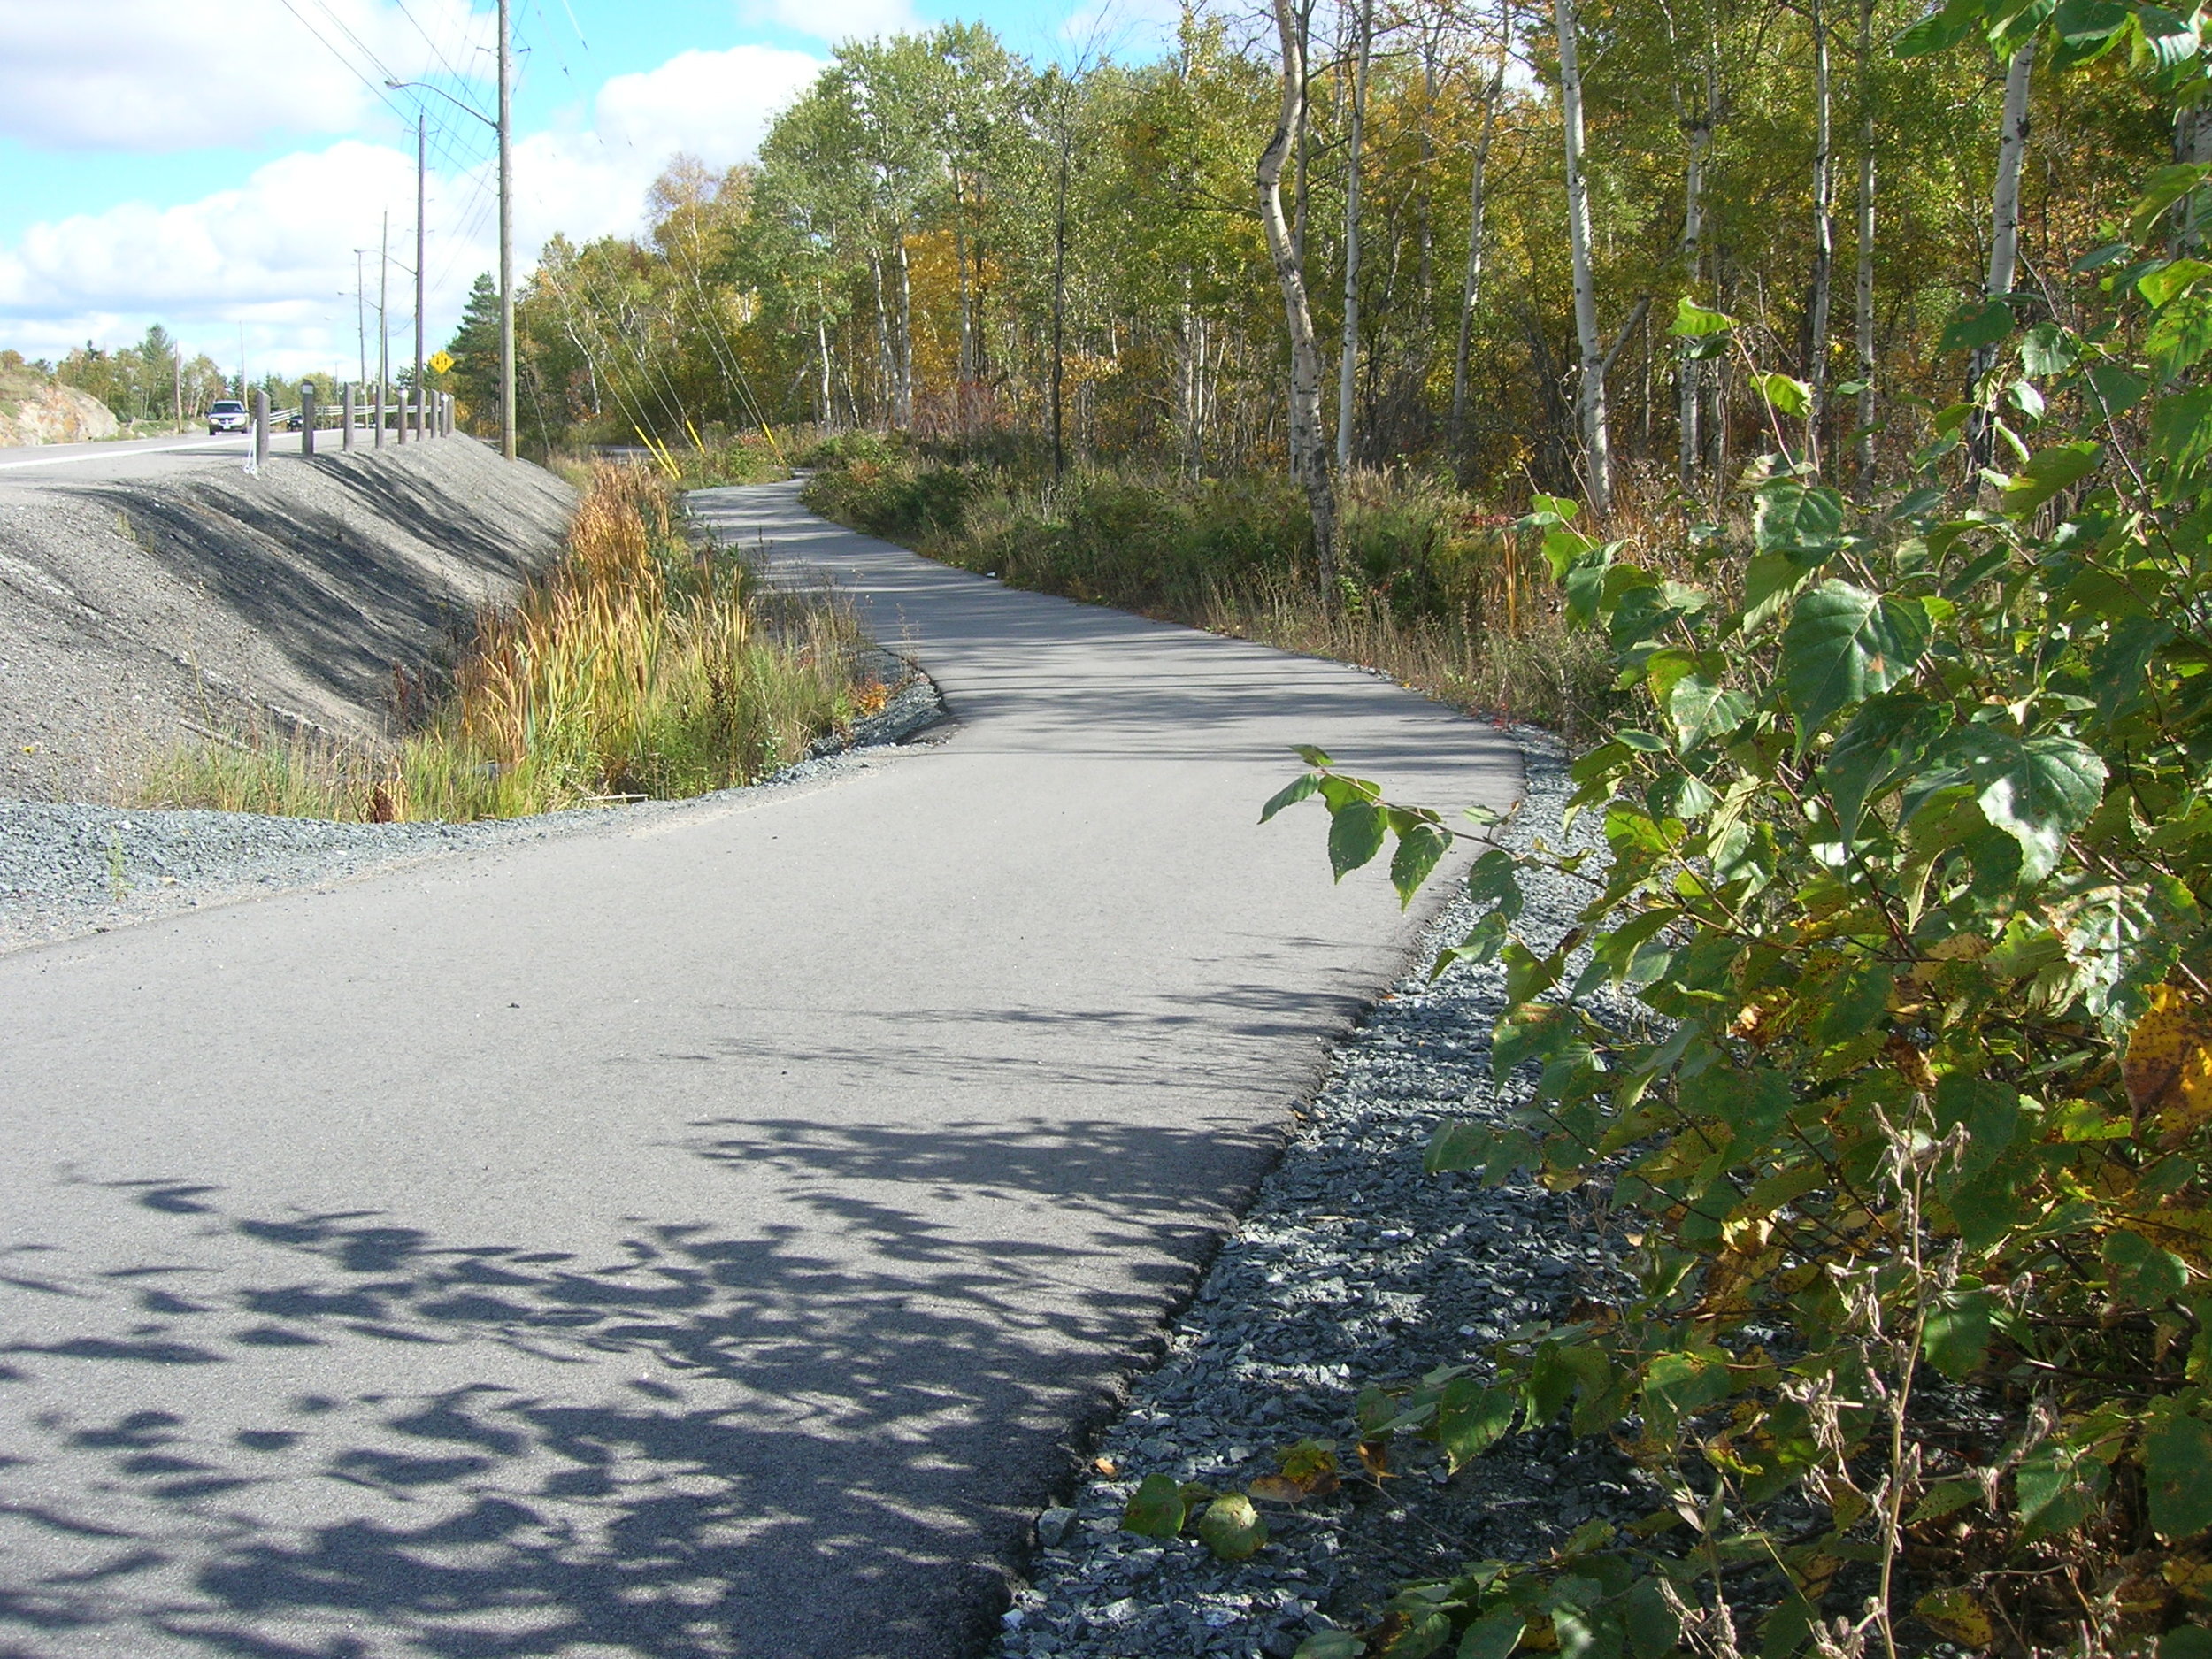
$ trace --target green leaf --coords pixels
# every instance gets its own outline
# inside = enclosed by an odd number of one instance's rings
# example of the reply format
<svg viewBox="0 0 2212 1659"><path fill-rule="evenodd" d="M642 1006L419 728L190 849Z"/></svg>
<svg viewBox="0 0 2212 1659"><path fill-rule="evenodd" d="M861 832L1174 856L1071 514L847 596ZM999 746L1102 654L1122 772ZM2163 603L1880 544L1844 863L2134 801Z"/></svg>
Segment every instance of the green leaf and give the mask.
<svg viewBox="0 0 2212 1659"><path fill-rule="evenodd" d="M2078 358L2078 344L2074 335L2056 323L2047 321L2033 326L2023 339L2021 355L2024 373L2041 379L2061 373Z"/></svg>
<svg viewBox="0 0 2212 1659"><path fill-rule="evenodd" d="M2058 445L2038 453L2009 482L2002 495L2002 507L2007 516L2017 519L2028 518L2050 499L2094 471L2102 452L2100 444L2085 441Z"/></svg>
<svg viewBox="0 0 2212 1659"><path fill-rule="evenodd" d="M1840 546L1844 503L1839 493L1825 487L1807 487L1790 480L1766 484L1758 489L1754 520L1755 544L1760 552L1782 552L1797 557L1801 562L1826 557Z"/></svg>
<svg viewBox="0 0 2212 1659"><path fill-rule="evenodd" d="M2109 1471L2077 1447L2047 1442L2023 1460L2016 1474L2016 1491L2025 1537L2051 1537L2073 1531L2089 1517L2109 1483Z"/></svg>
<svg viewBox="0 0 2212 1659"><path fill-rule="evenodd" d="M1340 881L1345 875L1365 865L1376 856L1384 843L1387 825L1386 810L1370 800L1354 799L1333 809L1327 847L1334 879Z"/></svg>
<svg viewBox="0 0 2212 1659"><path fill-rule="evenodd" d="M2063 0L2053 14L2052 27L2067 46L2078 49L2109 41L2124 28L2131 17L2129 8L2112 0Z"/></svg>
<svg viewBox="0 0 2212 1659"><path fill-rule="evenodd" d="M1196 1528L1199 1538L1217 1558L1236 1563L1250 1558L1268 1541L1267 1525L1248 1497L1238 1493L1214 1499L1201 1516Z"/></svg>
<svg viewBox="0 0 2212 1659"><path fill-rule="evenodd" d="M1931 1363L1953 1381L1962 1380L1980 1367L1986 1355L1992 1332L1993 1301L1988 1292L1978 1287L1948 1292L1929 1310L1924 1329L1924 1346Z"/></svg>
<svg viewBox="0 0 2212 1659"><path fill-rule="evenodd" d="M1522 1615L1510 1609L1490 1614L1469 1625L1456 1651L1456 1659L1509 1659L1519 1644L1526 1624Z"/></svg>
<svg viewBox="0 0 2212 1659"><path fill-rule="evenodd" d="M1425 823L1417 823L1401 832L1390 870L1390 879L1405 909L1448 849L1452 838L1439 827Z"/></svg>
<svg viewBox="0 0 2212 1659"><path fill-rule="evenodd" d="M1973 350L1994 345L2008 337L2016 324L2011 307L2002 298L1969 303L1961 308L1946 326L1939 344L1939 351Z"/></svg>
<svg viewBox="0 0 2212 1659"><path fill-rule="evenodd" d="M2196 472L2212 454L2212 387L2200 387L2158 400L2150 416L2150 445L2173 473L2185 475Z"/></svg>
<svg viewBox="0 0 2212 1659"><path fill-rule="evenodd" d="M2158 263L2139 278L2136 285L2139 292L2154 309L2164 307L2175 297L2187 291L2207 276L2212 276L2212 265L2195 258L2182 258Z"/></svg>
<svg viewBox="0 0 2212 1659"><path fill-rule="evenodd" d="M1723 312L1701 309L1694 303L1686 295L1678 299L1677 315L1670 328L1671 335L1685 338L1701 338L1725 333L1736 326L1734 319Z"/></svg>
<svg viewBox="0 0 2212 1659"><path fill-rule="evenodd" d="M1727 737L1751 716L1751 705L1747 696L1694 673L1678 680L1667 695L1668 714L1676 727L1681 748L1687 749Z"/></svg>
<svg viewBox="0 0 2212 1659"><path fill-rule="evenodd" d="M1489 1126L1473 1120L1455 1119L1440 1125L1433 1133L1424 1156L1424 1171L1432 1174L1485 1170L1490 1161L1495 1139Z"/></svg>
<svg viewBox="0 0 2212 1659"><path fill-rule="evenodd" d="M2108 1235L2101 1253L2114 1292L2139 1308L2157 1309L2186 1288L2188 1275L2186 1264L2180 1257L2156 1246L2138 1233L2123 1229ZM2207 1463L2208 1473L2212 1473L2212 1463Z"/></svg>
<svg viewBox="0 0 2212 1659"><path fill-rule="evenodd" d="M2192 193L2212 173L2212 165L2202 164L2179 164L2159 168L2151 174L2144 192L2130 211L2129 238L2139 244L2148 241L2158 219L2177 202Z"/></svg>
<svg viewBox="0 0 2212 1659"><path fill-rule="evenodd" d="M2145 338L2144 350L2159 380L2176 379L2212 350L2212 298L2200 292L2192 292L2161 311Z"/></svg>
<svg viewBox="0 0 2212 1659"><path fill-rule="evenodd" d="M1895 57L1907 59L1950 51L1974 33L1981 19L1978 6L1953 2L1898 34L1892 46Z"/></svg>
<svg viewBox="0 0 2212 1659"><path fill-rule="evenodd" d="M1970 726L1955 733L1940 752L1962 764L1986 820L2019 843L2024 880L2038 883L2057 867L2067 836L2085 825L2101 800L2107 774L2106 764L2096 753L2072 738L2049 734L2024 740L1987 726Z"/></svg>
<svg viewBox="0 0 2212 1659"><path fill-rule="evenodd" d="M1847 845L1855 839L1866 803L1916 760L1947 723L1945 710L1909 693L1894 693L1863 703L1838 736L1819 770L1821 781L1836 812L1839 837Z"/></svg>
<svg viewBox="0 0 2212 1659"><path fill-rule="evenodd" d="M2128 411L2139 402L2148 389L2148 380L2116 364L2100 363L2091 366L2088 372L2090 385L2107 416L2116 417Z"/></svg>
<svg viewBox="0 0 2212 1659"><path fill-rule="evenodd" d="M1835 712L1871 695L1888 690L1909 676L1925 649L1928 638L1927 615L1919 607L1832 579L1799 599L1782 641L1781 674L1784 700L1798 725L1801 750Z"/></svg>
<svg viewBox="0 0 2212 1659"><path fill-rule="evenodd" d="M1494 903L1509 919L1520 915L1525 900L1518 881L1518 865L1511 853L1494 849L1481 855L1471 867L1465 882L1469 898L1477 904Z"/></svg>
<svg viewBox="0 0 2212 1659"><path fill-rule="evenodd" d="M2199 33L2188 19L2161 5L2139 4L2136 8L2136 19L2144 49L2161 69L2173 70L2193 60L2202 49Z"/></svg>
<svg viewBox="0 0 2212 1659"><path fill-rule="evenodd" d="M1579 1029L1568 1010L1557 1005L1531 1002L1509 1009L1497 1022L1493 1037L1492 1064L1494 1074L1502 1079L1525 1060L1550 1058Z"/></svg>
<svg viewBox="0 0 2212 1659"><path fill-rule="evenodd" d="M1439 1403L1435 1433L1454 1473L1509 1432L1518 1402L1517 1391L1509 1387L1486 1386L1471 1377L1462 1376L1447 1384Z"/></svg>
<svg viewBox="0 0 2212 1659"><path fill-rule="evenodd" d="M1186 1519L1186 1506L1181 1484L1170 1475L1157 1473L1147 1476L1125 1505L1123 1529L1148 1538L1171 1539L1179 1535Z"/></svg>
<svg viewBox="0 0 2212 1659"><path fill-rule="evenodd" d="M2157 1659L2212 1659L2212 1629L2193 1625L2179 1625L2165 1632L2158 1640Z"/></svg>
<svg viewBox="0 0 2212 1659"><path fill-rule="evenodd" d="M1332 1629L1317 1632L1307 1637L1296 1650L1294 1659L1358 1659L1366 1652L1366 1644L1363 1640L1348 1632Z"/></svg>
<svg viewBox="0 0 2212 1659"><path fill-rule="evenodd" d="M1310 772L1294 780L1270 799L1263 807L1259 821L1264 824L1283 809L1314 796L1320 786L1319 774Z"/></svg>
<svg viewBox="0 0 2212 1659"><path fill-rule="evenodd" d="M1801 419L1810 411L1813 390L1807 383L1778 372L1770 372L1752 376L1753 382L1777 411L1786 416Z"/></svg>
<svg viewBox="0 0 2212 1659"><path fill-rule="evenodd" d="M2146 1431L2143 1442L2144 1471L2148 1490L2150 1520L2154 1530L2170 1542L2212 1528L2212 1422L2177 1414L2166 1417Z"/></svg>

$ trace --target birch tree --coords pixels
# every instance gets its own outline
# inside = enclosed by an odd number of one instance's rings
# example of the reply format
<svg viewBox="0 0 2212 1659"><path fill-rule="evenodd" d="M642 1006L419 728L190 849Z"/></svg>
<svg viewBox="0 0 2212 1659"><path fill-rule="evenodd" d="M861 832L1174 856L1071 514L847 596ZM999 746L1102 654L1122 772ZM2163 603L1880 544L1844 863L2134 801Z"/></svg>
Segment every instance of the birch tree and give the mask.
<svg viewBox="0 0 2212 1659"><path fill-rule="evenodd" d="M1336 464L1340 474L1348 472L1351 464L1356 374L1359 353L1361 235L1361 165L1373 28L1373 0L1360 0L1355 13L1354 69L1351 89L1346 171L1343 313L1339 383Z"/></svg>
<svg viewBox="0 0 2212 1659"><path fill-rule="evenodd" d="M1335 502L1324 439L1321 410L1321 366L1303 271L1281 197L1280 184L1286 161L1304 124L1306 69L1301 19L1291 0L1271 0L1279 45L1281 92L1279 119L1255 169L1260 213L1271 262L1283 300L1290 351L1288 446L1292 475L1307 494L1318 571L1325 594L1333 596L1335 576Z"/></svg>
<svg viewBox="0 0 2212 1659"><path fill-rule="evenodd" d="M1583 101L1575 0L1555 0L1555 17L1560 58L1561 109L1565 155L1567 206L1579 368L1577 402L1585 454L1586 485L1593 511L1601 518L1611 511L1611 472L1603 345L1598 325L1591 250L1592 236L1584 163Z"/></svg>

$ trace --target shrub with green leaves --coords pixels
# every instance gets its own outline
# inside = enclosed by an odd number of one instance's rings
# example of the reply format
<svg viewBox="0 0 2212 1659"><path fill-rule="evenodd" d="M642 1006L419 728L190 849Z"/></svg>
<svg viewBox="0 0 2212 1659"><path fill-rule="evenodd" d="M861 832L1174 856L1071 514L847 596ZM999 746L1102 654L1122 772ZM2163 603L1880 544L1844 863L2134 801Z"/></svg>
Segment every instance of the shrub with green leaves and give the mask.
<svg viewBox="0 0 2212 1659"><path fill-rule="evenodd" d="M1742 534L1713 533L1663 573L1549 497L1531 516L1578 626L1601 633L1640 711L1575 764L1572 811L1601 815L1608 856L1484 854L1469 879L1487 913L1444 960L1502 963L1509 989L1493 1064L1530 1085L1508 1125L1451 1124L1434 1139L1429 1165L1587 1190L1618 1235L1634 1292L1508 1345L1482 1367L1382 1403L1367 1430L1429 1432L1464 1455L1570 1409L1578 1432L1610 1432L1658 1483L1666 1502L1630 1540L1587 1539L1534 1578L1495 1566L1405 1593L1376 1651L1509 1653L1504 1635L1579 1654L1859 1652L1957 1645L2212 1654L2212 263L2198 257L2212 166L2158 173L2118 241L2076 267L2076 294L2019 294L1963 307L1950 340L1986 365L1968 400L1935 414L1913 479L1861 509L1788 452L1765 457L1746 478ZM2157 7L2083 2L2019 13L1955 0L1944 25L2078 65L2119 47L2185 104L2206 94L2197 34ZM1396 843L1413 874L1433 861L1438 819L1390 805L1325 763L1288 790L1325 801L1339 869ZM1548 949L1517 932L1525 864L1584 884L1579 926ZM1789 430L1808 388L1752 364L1728 318L1685 303L1675 331L1703 353L1739 353ZM1586 1004L1601 986L1636 992L1641 1014L1603 1020Z"/></svg>

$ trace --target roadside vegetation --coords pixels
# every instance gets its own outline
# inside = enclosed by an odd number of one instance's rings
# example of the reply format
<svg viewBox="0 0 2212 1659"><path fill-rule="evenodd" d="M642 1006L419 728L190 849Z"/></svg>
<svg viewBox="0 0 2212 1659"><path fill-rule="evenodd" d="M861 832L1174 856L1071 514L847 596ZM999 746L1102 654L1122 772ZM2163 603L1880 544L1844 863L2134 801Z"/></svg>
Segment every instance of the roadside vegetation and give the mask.
<svg viewBox="0 0 2212 1659"><path fill-rule="evenodd" d="M1328 589L1317 581L1305 502L1286 479L1268 473L1192 480L1139 463L1087 465L1054 483L1048 457L1031 444L897 443L858 433L818 442L803 457L814 471L802 498L827 517L1019 587L1114 606L1287 649L1370 666L1448 703L1548 725L1572 738L1594 733L1616 699L1602 650L1563 628L1543 563L1503 515L1485 510L1448 480L1404 472L1355 473L1344 490L1340 571Z"/></svg>
<svg viewBox="0 0 2212 1659"><path fill-rule="evenodd" d="M135 803L360 820L460 820L697 794L751 782L801 757L810 741L882 705L887 690L862 666L867 641L850 610L827 593L795 594L768 588L739 551L701 545L680 533L668 481L644 467L602 465L592 472L563 557L511 607L485 611L450 678L434 689L399 675L394 696L406 729L395 744L378 748L246 731L198 741L163 756L148 772Z"/></svg>
<svg viewBox="0 0 2212 1659"><path fill-rule="evenodd" d="M1493 1062L1533 1092L1515 1122L1447 1126L1431 1164L1586 1194L1636 1282L1360 1402L1356 1445L1300 1444L1241 1493L1144 1482L1127 1524L1241 1560L1263 1546L1269 1509L1387 1481L1395 1436L1432 1436L1456 1464L1557 1420L1626 1448L1664 1496L1637 1527L1590 1524L1544 1561L1482 1562L1405 1591L1364 1630L1316 1634L1303 1659L1502 1659L1521 1648L1590 1659L1992 1653L2212 1657L2212 67L2202 16L2132 0L1625 1L1614 6L1275 2L1239 22L1194 8L1154 61L1030 65L974 26L853 43L771 127L757 167L716 173L680 159L654 189L647 238L549 245L519 313L535 440L803 421L823 436L808 498L841 520L1018 584L1370 664L1445 698L1553 723L1578 741L1578 809L1602 821L1610 857L1548 864L1589 894L1580 927L1555 951L1517 938L1520 866L1494 851L1473 866L1482 923L1445 961L1502 967L1510 999ZM1455 826L1318 756L1267 810L1319 797L1340 873L1383 855L1409 896L1439 864ZM1600 987L1638 993L1640 1014L1599 1018Z"/></svg>

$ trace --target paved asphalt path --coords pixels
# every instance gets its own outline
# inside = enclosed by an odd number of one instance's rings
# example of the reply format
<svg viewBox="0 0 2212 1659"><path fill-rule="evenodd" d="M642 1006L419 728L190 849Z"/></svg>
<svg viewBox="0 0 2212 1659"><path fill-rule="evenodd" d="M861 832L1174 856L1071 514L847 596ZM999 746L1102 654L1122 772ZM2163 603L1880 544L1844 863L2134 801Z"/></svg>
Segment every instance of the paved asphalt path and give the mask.
<svg viewBox="0 0 2212 1659"><path fill-rule="evenodd" d="M711 493L701 513L725 533L833 572L938 678L958 723L944 737L818 784L718 798L664 818L193 915L0 959L0 1655L746 1656L750 1659L937 1659L972 1650L1074 1443L1267 1164L1332 1035L1396 967L1412 933L1379 877L1328 884L1317 808L1256 827L1256 807L1297 769L1286 746L1317 741L1413 799L1503 805L1518 788L1517 760L1502 737L1365 674L990 583L824 525L780 486Z"/></svg>
<svg viewBox="0 0 2212 1659"><path fill-rule="evenodd" d="M251 449L250 434L182 434L152 438L0 449L0 486L150 480L206 468L216 462L235 468L242 465ZM300 434L274 430L270 436L271 456L298 455L301 446ZM342 447L342 433L327 427L318 434L319 452L334 452ZM356 443L366 447L373 439L371 431L358 430Z"/></svg>

